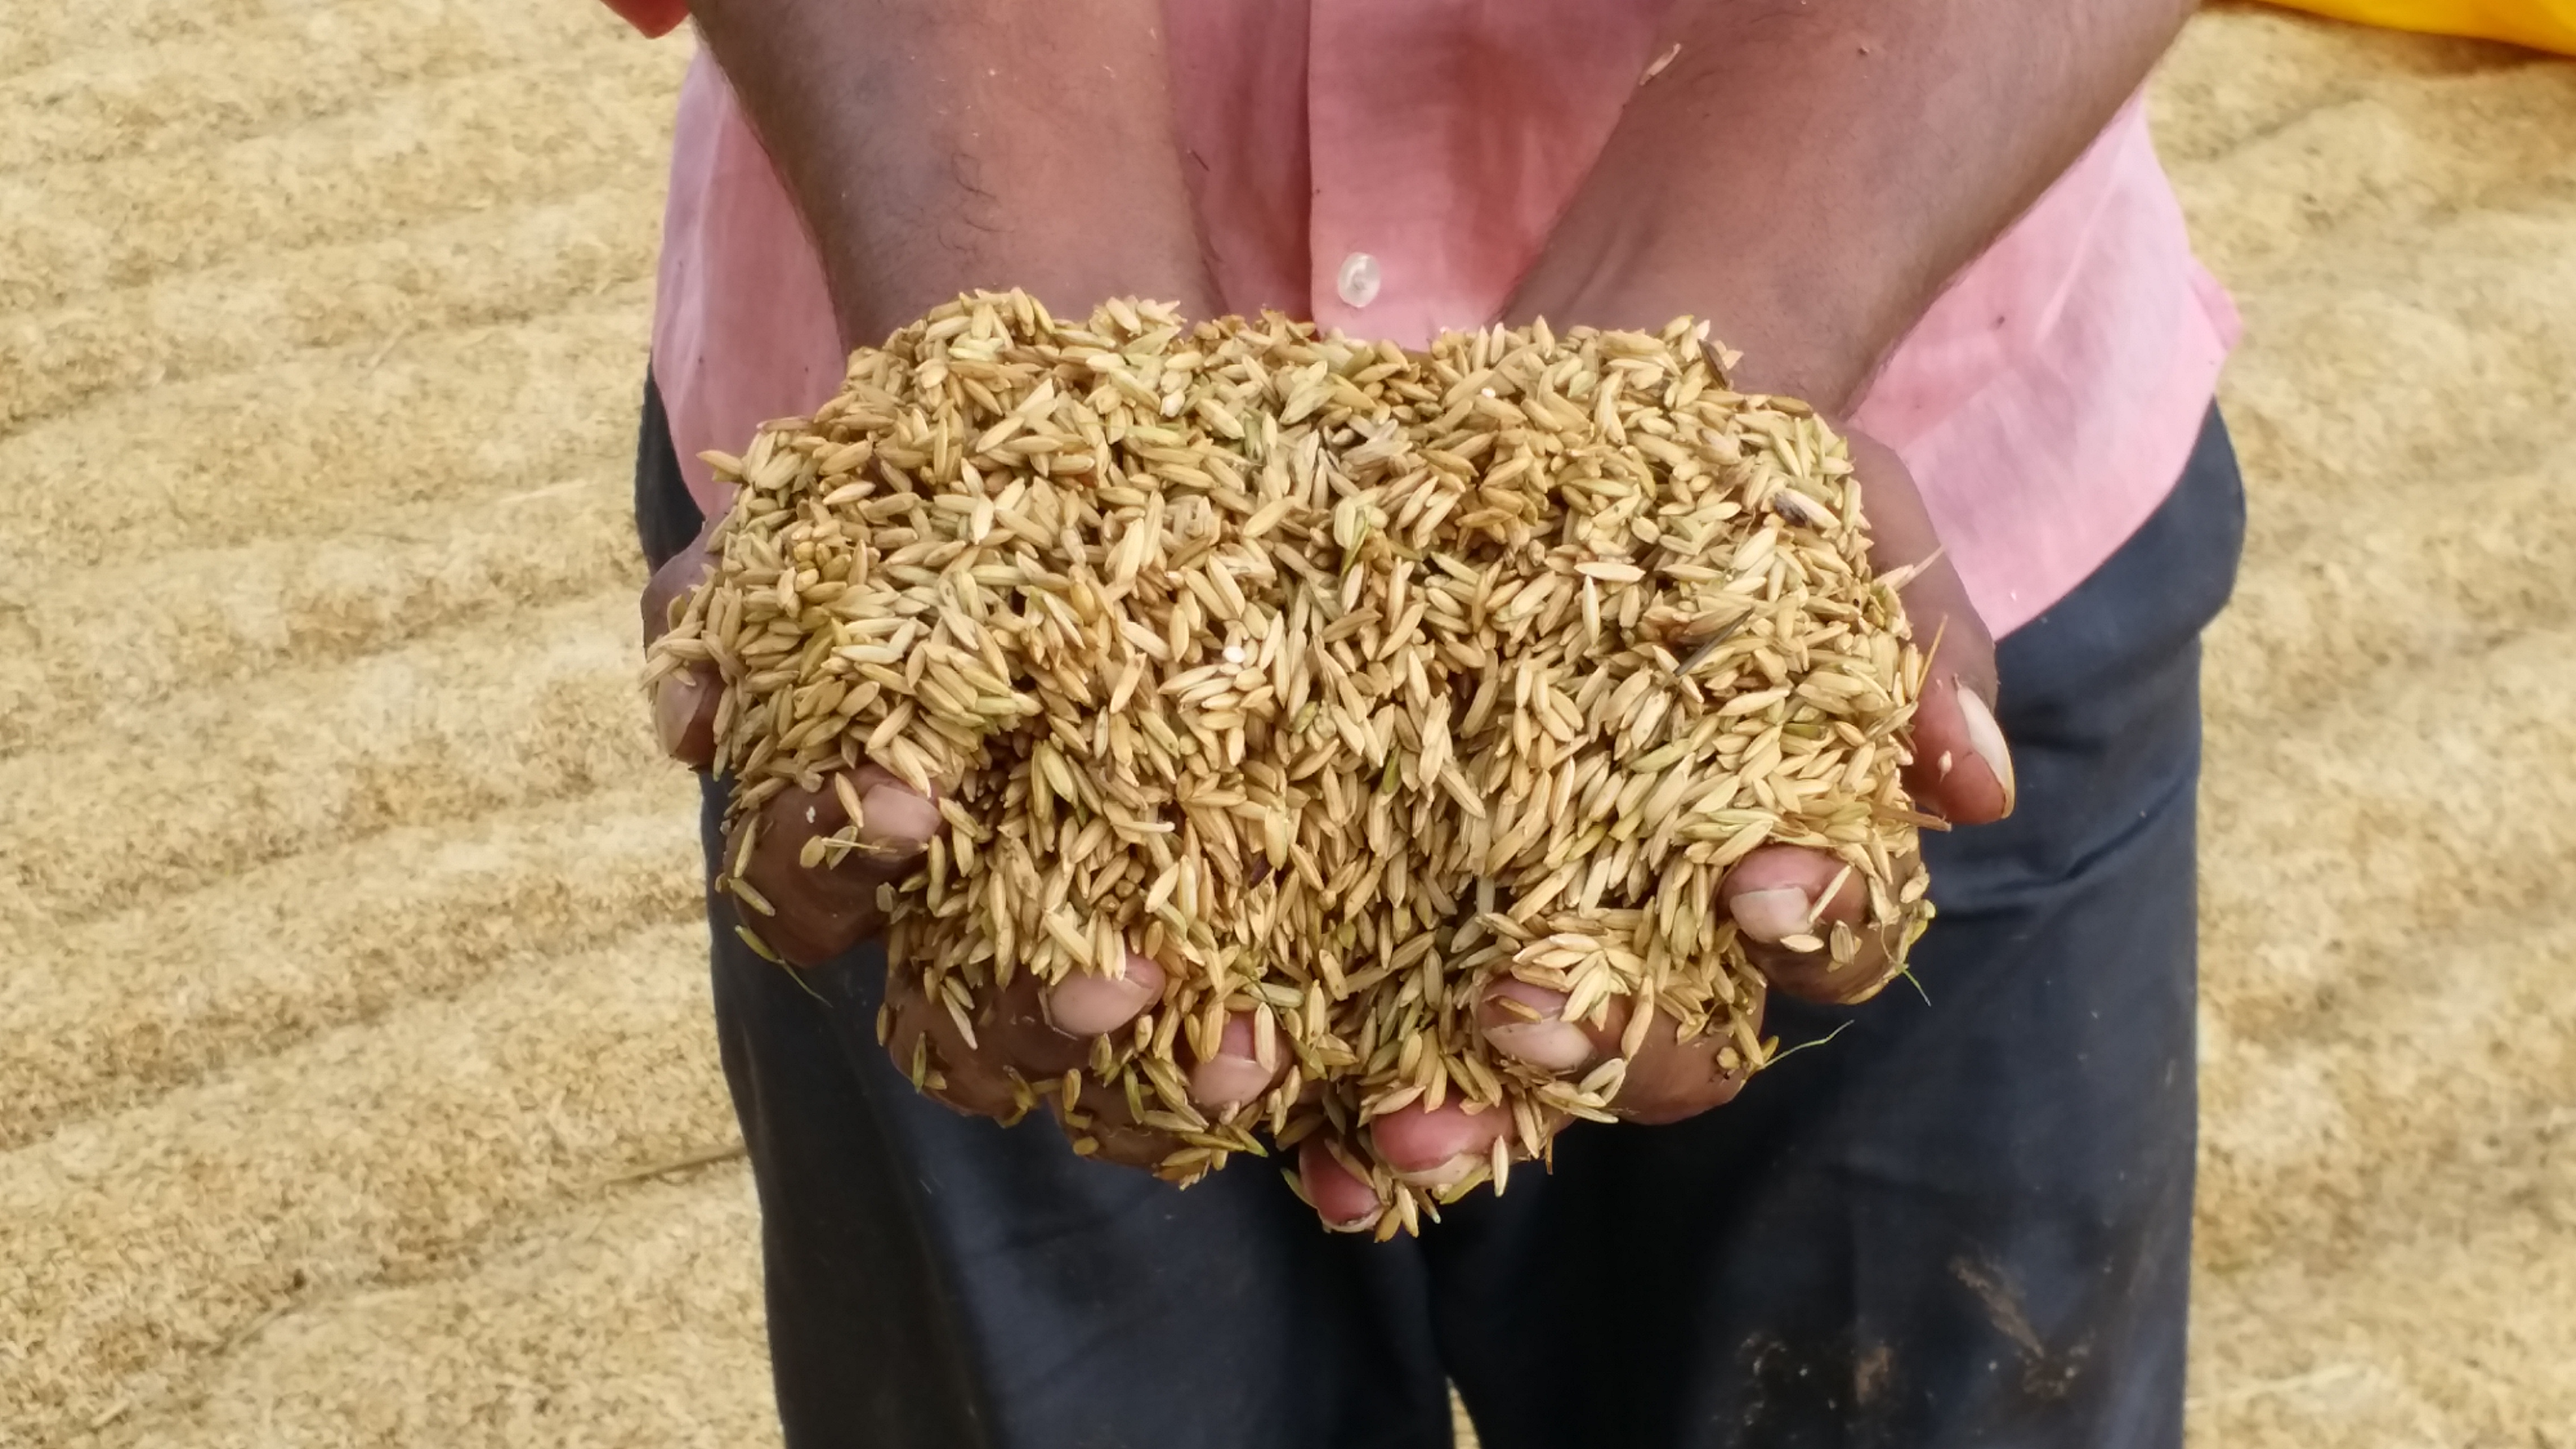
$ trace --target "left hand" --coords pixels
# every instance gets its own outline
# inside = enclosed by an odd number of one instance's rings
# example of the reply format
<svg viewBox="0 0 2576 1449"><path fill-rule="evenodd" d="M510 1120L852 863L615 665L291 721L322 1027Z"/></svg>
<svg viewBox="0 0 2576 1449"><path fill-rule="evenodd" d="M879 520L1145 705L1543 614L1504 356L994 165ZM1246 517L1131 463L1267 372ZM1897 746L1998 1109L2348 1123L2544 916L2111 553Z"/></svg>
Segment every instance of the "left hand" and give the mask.
<svg viewBox="0 0 2576 1449"><path fill-rule="evenodd" d="M1900 590L1915 641L1934 652L1913 727L1913 757L1903 779L1917 805L1955 824L1982 824L2007 816L2014 807L2014 768L1995 717L1996 673L1993 642L1946 557L1934 559L1939 542L1911 474L1892 449L1844 428L1872 535L1871 566L1881 573L1935 559ZM1831 901L1817 902L1843 868L1830 854L1801 848L1767 846L1746 856L1724 880L1719 894L1771 988L1827 1005L1857 1003L1878 994L1901 968L1885 941L1863 927L1866 887L1853 875ZM1744 1064L1721 1065L1730 1041L1714 1032L1680 1043L1667 1015L1652 1023L1610 1107L1616 1116L1641 1123L1671 1123L1732 1100L1751 1074ZM1480 1024L1494 1049L1572 1081L1619 1052L1629 1003L1614 998L1601 1025L1557 1020L1563 995L1508 980L1490 991ZM1409 1106L1376 1120L1366 1129L1377 1158L1415 1186L1437 1189L1463 1181L1489 1161L1492 1144L1511 1130L1507 1111L1468 1112L1454 1102L1434 1111ZM1373 1226L1385 1205L1316 1138L1301 1144L1299 1168L1306 1194L1328 1226L1356 1232ZM1837 921L1863 933L1859 957L1837 969L1824 950L1799 951L1782 944L1784 938L1828 936ZM1540 1013L1538 1021L1493 1003L1506 994Z"/></svg>
<svg viewBox="0 0 2576 1449"><path fill-rule="evenodd" d="M937 806L873 763L833 773L819 791L786 788L727 832L724 864L738 867L745 890L732 890L717 929L737 924L758 936L759 949L800 970L828 970L843 953L886 927L878 889L909 876L930 837L943 827ZM1027 972L1018 974L971 1035L945 1000L926 997L918 972L890 972L881 1031L897 1068L916 1074L925 1093L961 1112L1013 1122L1027 1111L1039 1093L1090 1062L1096 1038L1123 1031L1162 995L1163 972L1152 960L1130 952L1118 977L1083 972L1045 987ZM1287 1052L1262 1049L1250 1015L1231 1018L1207 1059L1187 1058L1185 1080L1192 1105L1214 1120L1249 1108L1270 1091L1287 1069ZM1135 1121L1127 1095L1086 1077L1077 1100L1047 1099L1080 1152L1150 1170L1184 1145L1175 1135ZM652 693L658 735L667 754L698 771L710 770L716 755L715 722L724 685L714 664L703 661L661 674ZM712 570L719 513L648 581L641 600L646 645L668 630L691 594ZM862 847L829 864L806 860L809 843L847 827L851 800L860 806ZM758 829L747 851L740 846L745 828Z"/></svg>

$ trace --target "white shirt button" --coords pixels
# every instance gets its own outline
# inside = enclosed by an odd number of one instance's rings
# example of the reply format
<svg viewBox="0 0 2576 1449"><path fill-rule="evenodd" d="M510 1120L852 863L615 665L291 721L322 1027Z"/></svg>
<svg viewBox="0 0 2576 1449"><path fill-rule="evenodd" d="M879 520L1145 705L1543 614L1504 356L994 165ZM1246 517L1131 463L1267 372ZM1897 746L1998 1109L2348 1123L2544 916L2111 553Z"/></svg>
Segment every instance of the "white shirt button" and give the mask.
<svg viewBox="0 0 2576 1449"><path fill-rule="evenodd" d="M1366 308L1378 295L1381 283L1379 264L1373 256L1363 252L1353 252L1342 261L1337 274L1337 291L1341 301L1354 308Z"/></svg>

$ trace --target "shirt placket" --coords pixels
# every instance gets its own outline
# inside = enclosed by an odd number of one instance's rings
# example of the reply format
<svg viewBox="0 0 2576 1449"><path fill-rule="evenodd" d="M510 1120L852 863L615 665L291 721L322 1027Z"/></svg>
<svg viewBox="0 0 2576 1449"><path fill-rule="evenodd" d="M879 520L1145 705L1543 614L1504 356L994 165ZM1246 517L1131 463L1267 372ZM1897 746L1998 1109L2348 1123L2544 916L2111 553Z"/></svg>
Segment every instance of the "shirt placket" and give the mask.
<svg viewBox="0 0 2576 1449"><path fill-rule="evenodd" d="M1384 57L1366 48L1396 43L1422 23L1421 0L1311 0L1308 55L1309 136L1312 176L1309 237L1311 307L1317 326L1361 338L1391 337L1410 346L1426 343L1432 330L1418 316L1432 259L1423 248L1406 244L1405 184L1419 141L1392 130L1380 100ZM1437 74L1418 74L1417 85L1437 86Z"/></svg>

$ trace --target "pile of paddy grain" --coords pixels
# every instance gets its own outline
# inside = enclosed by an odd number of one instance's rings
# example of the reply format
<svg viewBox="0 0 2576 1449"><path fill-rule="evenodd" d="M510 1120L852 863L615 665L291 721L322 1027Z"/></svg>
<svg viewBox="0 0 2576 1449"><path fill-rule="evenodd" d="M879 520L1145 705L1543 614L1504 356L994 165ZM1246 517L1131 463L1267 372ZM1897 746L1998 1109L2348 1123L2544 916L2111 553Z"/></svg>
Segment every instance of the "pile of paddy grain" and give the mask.
<svg viewBox="0 0 2576 1449"><path fill-rule="evenodd" d="M1828 850L1867 883L1867 928L1903 951L1929 916L1900 769L1923 667L1889 578L1876 577L1843 442L1798 402L1730 391L1720 358L1686 318L1658 334L1496 329L1443 336L1426 354L1328 336L1276 315L1189 325L1164 305L1114 300L1076 324L1018 293L965 295L851 360L844 390L812 417L768 424L742 457L708 455L737 498L716 536L717 567L655 650L656 672L712 659L725 684L716 735L738 833L771 796L869 760L940 798L946 828L894 894L889 958L972 1034L1013 975L1116 970L1131 946L1164 968L1165 992L1131 1029L1097 1042L1088 1070L1180 1142L1160 1171L1180 1182L1324 1127L1412 1225L1422 1204L1367 1155L1359 1124L1406 1104L1462 1100L1514 1114L1491 1171L1499 1180L1512 1147L1538 1154L1559 1116L1607 1117L1626 1056L1564 1081L1494 1052L1477 1029L1478 1003L1498 977L1568 993L1568 1020L1632 999L1626 1053L1660 1015L1686 1038L1723 1033L1722 1070L1762 1066L1761 984L1717 899L1725 870L1764 843ZM1230 1012L1252 1015L1258 1052L1287 1071L1265 1099L1214 1120L1188 1101L1180 1047L1209 1056ZM1078 1073L1034 1085L1086 1146ZM1813 944L1848 962L1860 937L1839 925ZM855 845L855 829L807 849L809 868ZM916 1049L916 1082L940 1069Z"/></svg>

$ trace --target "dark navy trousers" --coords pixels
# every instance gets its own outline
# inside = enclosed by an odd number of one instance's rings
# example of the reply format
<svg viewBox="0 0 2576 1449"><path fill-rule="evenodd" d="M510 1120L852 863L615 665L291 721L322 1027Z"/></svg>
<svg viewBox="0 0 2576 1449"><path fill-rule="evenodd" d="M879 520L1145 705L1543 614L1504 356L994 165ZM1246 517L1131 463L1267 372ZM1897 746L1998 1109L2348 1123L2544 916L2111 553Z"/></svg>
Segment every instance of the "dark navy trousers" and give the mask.
<svg viewBox="0 0 2576 1449"><path fill-rule="evenodd" d="M1489 1449L2030 1446L2034 1449L2179 1449L2195 1138L2195 797L2199 757L2199 636L2231 591L2243 530L2242 481L2215 411L2171 497L2087 583L2001 644L2002 722L2017 756L2020 808L2009 822L1925 838L1939 920L1916 951L1912 984L1848 1011L1775 1001L1769 1026L1791 1044L1833 1038L1759 1076L1736 1103L1677 1126L1576 1126L1560 1141L1554 1173L1516 1172L1507 1196L1461 1202L1421 1239L1380 1245L1324 1233L1267 1164L1246 1158L1186 1192L1076 1156L1043 1120L1009 1131L917 1097L872 1040L883 958L871 947L812 976L818 998L719 929L711 933L716 1027L760 1196L774 1382L790 1449L1430 1449L1450 1443L1446 1384L1455 1382ZM649 382L636 486L647 557L667 558L699 527ZM713 785L702 822L712 857L722 794Z"/></svg>

